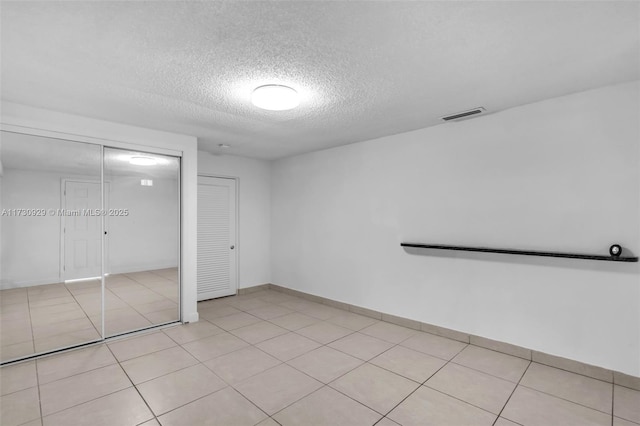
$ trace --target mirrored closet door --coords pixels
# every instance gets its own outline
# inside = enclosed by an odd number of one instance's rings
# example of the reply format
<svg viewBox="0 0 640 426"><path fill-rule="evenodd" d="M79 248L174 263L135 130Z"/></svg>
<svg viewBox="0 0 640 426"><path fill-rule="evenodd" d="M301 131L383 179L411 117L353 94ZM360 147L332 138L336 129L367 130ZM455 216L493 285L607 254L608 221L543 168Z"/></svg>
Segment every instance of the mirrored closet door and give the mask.
<svg viewBox="0 0 640 426"><path fill-rule="evenodd" d="M1 132L0 138L0 361L5 361L102 339L101 226L100 216L87 214L89 210L101 210L101 146L6 132Z"/></svg>
<svg viewBox="0 0 640 426"><path fill-rule="evenodd" d="M179 158L161 155L110 148L104 148L104 175L108 198L108 214L105 218L105 284L105 330L107 337L151 326L179 320L179 294L178 275L179 253Z"/></svg>
<svg viewBox="0 0 640 426"><path fill-rule="evenodd" d="M0 363L99 341L109 337L180 320L179 254L180 158L111 148L100 145L1 131L0 140Z"/></svg>

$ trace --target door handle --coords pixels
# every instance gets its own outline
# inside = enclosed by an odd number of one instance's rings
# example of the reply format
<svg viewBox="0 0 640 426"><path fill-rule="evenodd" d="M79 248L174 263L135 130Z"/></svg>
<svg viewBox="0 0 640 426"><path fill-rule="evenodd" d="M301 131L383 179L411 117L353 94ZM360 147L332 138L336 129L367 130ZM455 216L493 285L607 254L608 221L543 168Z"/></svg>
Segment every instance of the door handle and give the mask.
<svg viewBox="0 0 640 426"><path fill-rule="evenodd" d="M232 250L236 247L233 245L231 245L230 248Z"/></svg>

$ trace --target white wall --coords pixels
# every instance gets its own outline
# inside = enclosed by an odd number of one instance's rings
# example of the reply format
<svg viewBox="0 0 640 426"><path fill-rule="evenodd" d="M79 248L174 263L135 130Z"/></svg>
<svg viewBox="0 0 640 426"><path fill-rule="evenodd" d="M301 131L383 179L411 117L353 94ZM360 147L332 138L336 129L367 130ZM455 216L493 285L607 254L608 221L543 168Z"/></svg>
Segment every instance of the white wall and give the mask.
<svg viewBox="0 0 640 426"><path fill-rule="evenodd" d="M270 253L271 237L270 226L271 180L270 163L266 161L226 155L214 155L202 151L198 152L198 174L222 177L233 177L238 179L239 242L237 246L239 263L239 288L251 287L271 282L271 274Z"/></svg>
<svg viewBox="0 0 640 426"><path fill-rule="evenodd" d="M174 267L178 265L178 200L176 180L154 178L154 187L141 187L139 177L110 176L108 184L109 191L107 208L128 209L130 214L125 217L107 217L107 228L109 233L106 249L106 271L112 273L122 273ZM42 217L1 216L0 221L4 230L0 240L3 254L0 267L0 289L55 283L61 281L61 217L48 215ZM2 191L1 207L8 209L62 209L61 184L62 179L75 178L99 181L100 177L76 176L70 173L40 172L31 170L5 169L4 177L1 181Z"/></svg>
<svg viewBox="0 0 640 426"><path fill-rule="evenodd" d="M107 227L108 231L108 273L119 273L178 267L179 228L178 215L178 183L176 179L153 177L153 186L141 186L141 177L109 176L109 208L118 209L127 209L130 213L124 217L108 217Z"/></svg>
<svg viewBox="0 0 640 426"><path fill-rule="evenodd" d="M198 321L196 276L197 256L197 139L193 137L116 123L63 113L2 101L0 121L2 130L13 131L23 133L112 146L128 149L135 149L160 153L174 154L178 153L182 154L181 167L181 245L181 304L182 320L186 322Z"/></svg>
<svg viewBox="0 0 640 426"><path fill-rule="evenodd" d="M640 376L640 265L608 262L483 254L421 252L409 254L399 246L402 241L607 254L610 243L619 243L640 255L640 177L639 84L635 82L556 98L457 123L453 123L276 161L272 170L272 282L325 297L542 351Z"/></svg>

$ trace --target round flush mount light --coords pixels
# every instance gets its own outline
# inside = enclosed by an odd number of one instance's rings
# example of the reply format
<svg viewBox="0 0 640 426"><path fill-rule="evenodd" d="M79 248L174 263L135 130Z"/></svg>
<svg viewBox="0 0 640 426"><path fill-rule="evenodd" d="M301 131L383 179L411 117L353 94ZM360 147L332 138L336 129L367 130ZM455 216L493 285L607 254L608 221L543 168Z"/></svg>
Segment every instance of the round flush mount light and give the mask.
<svg viewBox="0 0 640 426"><path fill-rule="evenodd" d="M265 85L257 88L252 92L251 100L254 105L259 108L274 111L280 111L293 109L299 105L299 97L297 92L293 89L289 87L280 85Z"/></svg>
<svg viewBox="0 0 640 426"><path fill-rule="evenodd" d="M154 159L150 157L139 156L135 156L130 158L129 163L133 165L144 166L149 166L156 165L157 161Z"/></svg>

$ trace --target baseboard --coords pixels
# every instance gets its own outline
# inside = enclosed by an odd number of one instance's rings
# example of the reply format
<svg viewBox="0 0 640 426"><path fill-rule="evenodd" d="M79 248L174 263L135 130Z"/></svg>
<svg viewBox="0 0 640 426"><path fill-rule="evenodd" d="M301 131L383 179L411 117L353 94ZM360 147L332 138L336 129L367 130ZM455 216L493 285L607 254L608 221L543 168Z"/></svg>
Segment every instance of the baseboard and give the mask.
<svg viewBox="0 0 640 426"><path fill-rule="evenodd" d="M271 284L267 283L250 287L240 288L237 290L238 295L242 295L249 294L259 291L266 290L270 289Z"/></svg>
<svg viewBox="0 0 640 426"><path fill-rule="evenodd" d="M248 294L258 291L270 289L336 308L366 316L383 321L459 341L542 364L633 389L640 390L640 377L634 376L585 363L541 352L527 348L470 334L464 332L393 315L358 306L345 303L273 284L265 284L240 290L238 294Z"/></svg>

